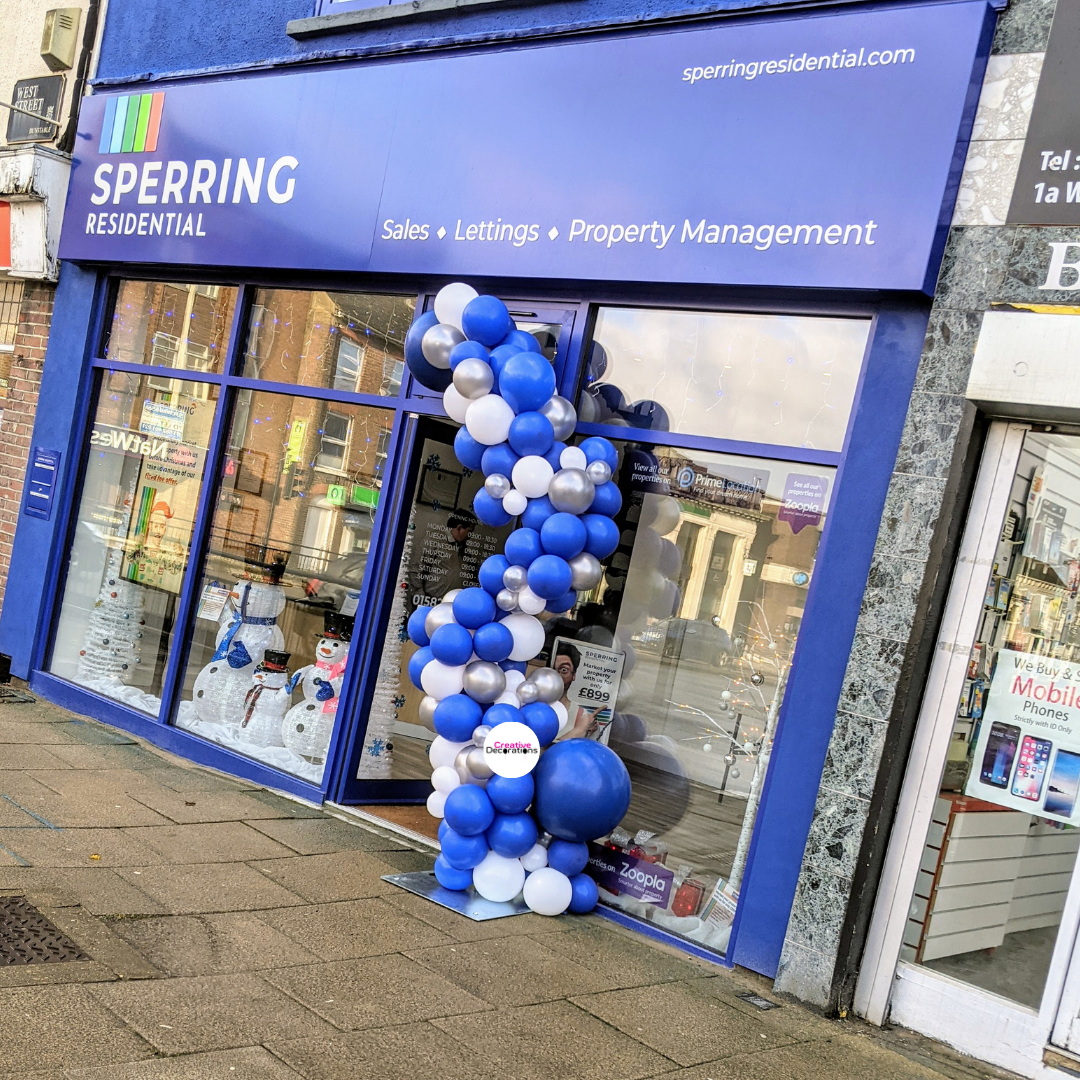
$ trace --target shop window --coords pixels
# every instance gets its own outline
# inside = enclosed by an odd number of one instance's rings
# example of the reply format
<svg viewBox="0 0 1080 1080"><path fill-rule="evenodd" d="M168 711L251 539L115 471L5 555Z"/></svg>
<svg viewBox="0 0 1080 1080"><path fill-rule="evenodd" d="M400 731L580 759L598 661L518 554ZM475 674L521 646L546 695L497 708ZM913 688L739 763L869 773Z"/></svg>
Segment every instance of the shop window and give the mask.
<svg viewBox="0 0 1080 1080"><path fill-rule="evenodd" d="M273 289L256 290L248 332L244 368L245 377L382 396L394 396L399 392L404 368L403 343L415 311L415 297L372 294Z"/></svg>
<svg viewBox="0 0 1080 1080"><path fill-rule="evenodd" d="M11 280L6 281L0 280L0 348L13 346L15 339L23 293L23 282Z"/></svg>
<svg viewBox="0 0 1080 1080"><path fill-rule="evenodd" d="M841 451L869 333L870 320L602 307L598 313L579 402L579 416L584 421L759 443Z"/></svg>
<svg viewBox="0 0 1080 1080"><path fill-rule="evenodd" d="M150 281L123 280L119 282L112 317L107 328L103 356L112 361L222 374L238 290L231 286L184 284Z"/></svg>
<svg viewBox="0 0 1080 1080"><path fill-rule="evenodd" d="M165 666L173 636L177 605L190 553L190 544L217 398L216 385L104 371L88 443L84 450L85 472L49 671L150 715L158 715Z"/></svg>
<svg viewBox="0 0 1080 1080"><path fill-rule="evenodd" d="M379 449L394 420L392 411L248 390L238 395L210 528L209 548L199 582L189 656L175 722L178 726L314 783L321 781L337 710L381 486Z"/></svg>

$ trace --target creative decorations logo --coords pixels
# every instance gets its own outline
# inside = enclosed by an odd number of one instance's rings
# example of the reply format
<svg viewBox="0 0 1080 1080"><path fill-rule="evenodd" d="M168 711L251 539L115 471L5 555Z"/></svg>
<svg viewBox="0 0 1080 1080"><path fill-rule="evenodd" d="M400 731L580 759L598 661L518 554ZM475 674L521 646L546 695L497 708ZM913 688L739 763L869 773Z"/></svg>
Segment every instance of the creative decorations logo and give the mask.
<svg viewBox="0 0 1080 1080"><path fill-rule="evenodd" d="M99 154L138 153L151 153L156 151L165 96L164 91L111 97L107 99L99 146Z"/></svg>

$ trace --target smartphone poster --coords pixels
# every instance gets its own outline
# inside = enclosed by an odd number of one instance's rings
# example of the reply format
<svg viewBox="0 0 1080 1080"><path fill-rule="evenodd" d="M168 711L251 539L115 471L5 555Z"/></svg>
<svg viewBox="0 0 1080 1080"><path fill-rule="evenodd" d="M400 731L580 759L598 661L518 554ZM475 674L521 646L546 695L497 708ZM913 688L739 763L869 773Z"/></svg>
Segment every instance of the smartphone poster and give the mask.
<svg viewBox="0 0 1080 1080"><path fill-rule="evenodd" d="M570 737L584 737L607 743L615 703L618 696L625 654L615 650L579 640L556 637L552 645L550 665L563 677L565 692L562 701L567 706L570 723Z"/></svg>
<svg viewBox="0 0 1080 1080"><path fill-rule="evenodd" d="M965 792L968 796L1041 817L1080 825L1078 790L1080 786L1080 665L1039 655L1001 649L986 697Z"/></svg>

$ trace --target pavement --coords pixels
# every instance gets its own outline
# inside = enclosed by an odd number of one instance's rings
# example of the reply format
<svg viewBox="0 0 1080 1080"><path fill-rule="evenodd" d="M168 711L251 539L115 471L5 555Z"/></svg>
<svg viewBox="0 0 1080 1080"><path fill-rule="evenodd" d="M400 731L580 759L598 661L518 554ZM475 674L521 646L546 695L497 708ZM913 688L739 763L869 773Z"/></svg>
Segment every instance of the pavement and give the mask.
<svg viewBox="0 0 1080 1080"><path fill-rule="evenodd" d="M432 852L395 833L355 822L180 760L118 731L39 701L0 704L0 900L21 895L68 940L69 958L31 964L8 964L0 928L0 1077L24 1080L543 1080L760 1080L931 1080L1002 1076L921 1037L823 1017L772 994L769 981L697 960L595 916L548 919L530 915L477 923L395 888L382 875L431 868ZM740 996L751 992L780 1005L763 1011Z"/></svg>

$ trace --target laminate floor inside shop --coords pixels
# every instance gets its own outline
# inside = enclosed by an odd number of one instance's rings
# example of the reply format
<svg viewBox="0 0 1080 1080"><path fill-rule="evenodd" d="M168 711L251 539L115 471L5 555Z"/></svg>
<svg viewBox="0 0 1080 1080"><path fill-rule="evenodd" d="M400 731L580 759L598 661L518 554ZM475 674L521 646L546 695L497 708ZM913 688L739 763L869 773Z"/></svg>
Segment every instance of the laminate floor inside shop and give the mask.
<svg viewBox="0 0 1080 1080"><path fill-rule="evenodd" d="M39 913L38 925L72 943L50 961L0 965L0 1080L416 1080L421 1077L466 1077L470 1080L632 1080L655 1077L673 1080L964 1080L996 1074L928 1040L823 1017L790 1002L763 1012L740 996L752 992L775 1001L769 980L697 960L594 915L546 919L529 914L479 924L392 886L383 875L432 867L432 848L365 822L342 818L168 755L114 729L34 701L0 705L0 897L21 897ZM384 814L417 814L422 807L387 808Z"/></svg>

